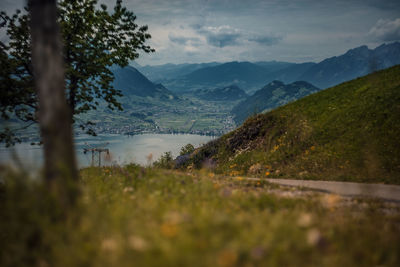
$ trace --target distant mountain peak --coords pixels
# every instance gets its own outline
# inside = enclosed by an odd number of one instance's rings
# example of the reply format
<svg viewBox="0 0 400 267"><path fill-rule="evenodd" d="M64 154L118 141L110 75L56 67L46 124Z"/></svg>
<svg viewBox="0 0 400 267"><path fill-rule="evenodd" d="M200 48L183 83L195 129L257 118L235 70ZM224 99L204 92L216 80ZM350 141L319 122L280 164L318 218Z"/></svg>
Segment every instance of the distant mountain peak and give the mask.
<svg viewBox="0 0 400 267"><path fill-rule="evenodd" d="M307 82L303 81L298 81L285 85L282 81L274 80L265 86L261 89L257 91L251 96L234 107L231 112L234 117L235 122L238 124L242 123L246 118L250 116L263 111L272 109L298 99L315 92L319 91L319 89L311 84Z"/></svg>
<svg viewBox="0 0 400 267"><path fill-rule="evenodd" d="M280 86L285 85L282 81L276 80L274 80L267 85L267 86L271 85L272 86Z"/></svg>
<svg viewBox="0 0 400 267"><path fill-rule="evenodd" d="M150 81L139 71L135 68L131 66L127 66L123 68L113 66L112 71L115 78L113 82L114 89L121 90L124 96L128 96L133 95L143 97L158 97L168 99L170 99L171 94L175 98L176 96L161 84L155 84Z"/></svg>
<svg viewBox="0 0 400 267"><path fill-rule="evenodd" d="M371 50L367 47L369 46L363 45L349 50L343 55L346 56L363 55L367 55L373 50Z"/></svg>
<svg viewBox="0 0 400 267"><path fill-rule="evenodd" d="M375 71L384 69L395 65L400 64L400 42L393 42L395 43L384 44L374 49L370 49L365 45L348 50L345 54L339 56L328 58L313 66L299 77L299 80L303 80L308 81L321 88L327 88L338 84L347 81L363 76Z"/></svg>

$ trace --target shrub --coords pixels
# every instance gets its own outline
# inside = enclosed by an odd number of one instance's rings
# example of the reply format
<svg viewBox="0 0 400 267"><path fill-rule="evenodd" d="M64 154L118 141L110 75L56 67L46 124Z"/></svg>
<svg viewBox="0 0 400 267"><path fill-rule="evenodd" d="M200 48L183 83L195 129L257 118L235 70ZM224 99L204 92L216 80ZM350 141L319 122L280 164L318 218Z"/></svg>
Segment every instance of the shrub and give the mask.
<svg viewBox="0 0 400 267"><path fill-rule="evenodd" d="M174 161L172 156L172 152L170 151L166 152L165 152L158 160L154 162L154 166L158 168L164 168L171 169L174 165Z"/></svg>

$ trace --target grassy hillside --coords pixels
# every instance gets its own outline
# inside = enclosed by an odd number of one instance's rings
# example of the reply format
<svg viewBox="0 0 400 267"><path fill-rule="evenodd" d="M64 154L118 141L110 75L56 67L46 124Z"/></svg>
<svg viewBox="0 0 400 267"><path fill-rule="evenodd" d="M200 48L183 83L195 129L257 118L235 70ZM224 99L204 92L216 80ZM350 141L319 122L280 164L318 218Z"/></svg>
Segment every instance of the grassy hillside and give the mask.
<svg viewBox="0 0 400 267"><path fill-rule="evenodd" d="M342 180L366 182L380 182L400 184L400 66L395 66L314 94L265 114L249 118L241 127L196 151L192 158L195 165L200 166L206 157L212 165L216 165L216 172L234 175L243 174L259 176L275 176L330 180Z"/></svg>
<svg viewBox="0 0 400 267"><path fill-rule="evenodd" d="M124 168L94 168L83 170L80 178L81 195L76 208L69 210L67 217L43 185L36 180L27 180L22 176L1 171L0 196L0 266L69 266L214 266L218 267L239 266L399 266L400 232L399 224L400 208L398 204L343 198L335 195L305 191L297 191L260 182L221 179L210 173L193 173L189 174L130 166Z"/></svg>

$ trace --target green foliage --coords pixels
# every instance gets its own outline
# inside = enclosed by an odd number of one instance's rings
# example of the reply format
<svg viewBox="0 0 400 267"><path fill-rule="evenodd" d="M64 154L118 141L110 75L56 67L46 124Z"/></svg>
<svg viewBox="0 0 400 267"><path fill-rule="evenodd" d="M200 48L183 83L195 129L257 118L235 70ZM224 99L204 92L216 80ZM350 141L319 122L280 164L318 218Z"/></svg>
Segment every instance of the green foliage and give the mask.
<svg viewBox="0 0 400 267"><path fill-rule="evenodd" d="M139 26L135 23L136 17L133 12L129 11L121 4L122 0L117 0L113 11L109 12L103 3L98 10L97 6L97 0L65 0L59 2L59 21L63 38L66 82L68 103L73 113L71 119L72 123L77 119L76 115L96 109L100 101L106 101L108 109L123 109L116 97L121 96L121 92L113 88L112 83L114 78L110 69L112 65L126 66L129 60L135 60L139 55L139 50L147 53L155 51L144 43L151 37L147 32L147 26ZM33 85L33 72L31 64L31 41L29 33L29 16L25 13L18 11L13 16L9 16L2 11L0 16L4 17L9 39L9 44L0 43L0 62L1 66L0 75L0 114L3 119L17 118L25 123L36 122L37 98ZM78 125L84 129L90 128L91 121L79 121Z"/></svg>
<svg viewBox="0 0 400 267"><path fill-rule="evenodd" d="M169 152L164 152L164 154L160 156L160 158L152 164L156 167L159 168L171 169L174 165L174 161L172 156L172 152L168 151Z"/></svg>
<svg viewBox="0 0 400 267"><path fill-rule="evenodd" d="M260 169L266 170L260 176L285 177L295 177L305 179L341 180L348 181L369 182L400 183L400 111L398 103L400 102L400 66L396 66L334 87L309 96L265 114L255 116L248 119L241 127L217 140L215 145L218 149L210 155L205 155L200 160L211 158L218 162L217 171L222 173L234 175L243 174L255 174L251 170ZM201 151L209 151L209 146L199 149L198 155L205 154Z"/></svg>
<svg viewBox="0 0 400 267"><path fill-rule="evenodd" d="M181 148L180 153L181 157L182 155L191 154L194 150L195 149L194 146L192 144L189 144L185 145L185 146Z"/></svg>
<svg viewBox="0 0 400 267"><path fill-rule="evenodd" d="M16 174L2 174L5 179L0 185L0 266L121 266L331 266L399 266L400 230L398 226L400 212L398 204L348 199L323 193L295 191L291 188L282 188L262 182L225 179L206 173L185 173L153 169L131 165L126 167L90 168L81 171L80 183L82 194L75 209L71 210L69 217L59 220L60 211L42 184L27 180Z"/></svg>

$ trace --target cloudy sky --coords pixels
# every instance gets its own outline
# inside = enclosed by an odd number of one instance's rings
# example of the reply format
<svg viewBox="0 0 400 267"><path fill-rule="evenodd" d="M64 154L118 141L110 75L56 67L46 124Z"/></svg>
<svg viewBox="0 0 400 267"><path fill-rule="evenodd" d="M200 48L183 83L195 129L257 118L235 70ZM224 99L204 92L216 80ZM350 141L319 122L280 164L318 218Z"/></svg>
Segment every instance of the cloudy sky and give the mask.
<svg viewBox="0 0 400 267"><path fill-rule="evenodd" d="M274 60L294 62L319 61L329 57L341 54L352 48L365 44L372 48L384 43L400 40L400 0L395 0L123 0L124 5L136 13L138 25L148 24L152 38L149 44L156 49L156 53L141 56L137 61L141 65L154 65L168 63L193 63L217 61L221 62L234 61L249 61ZM12 10L25 2L20 0L1 0L1 10ZM116 0L101 0L111 6Z"/></svg>

